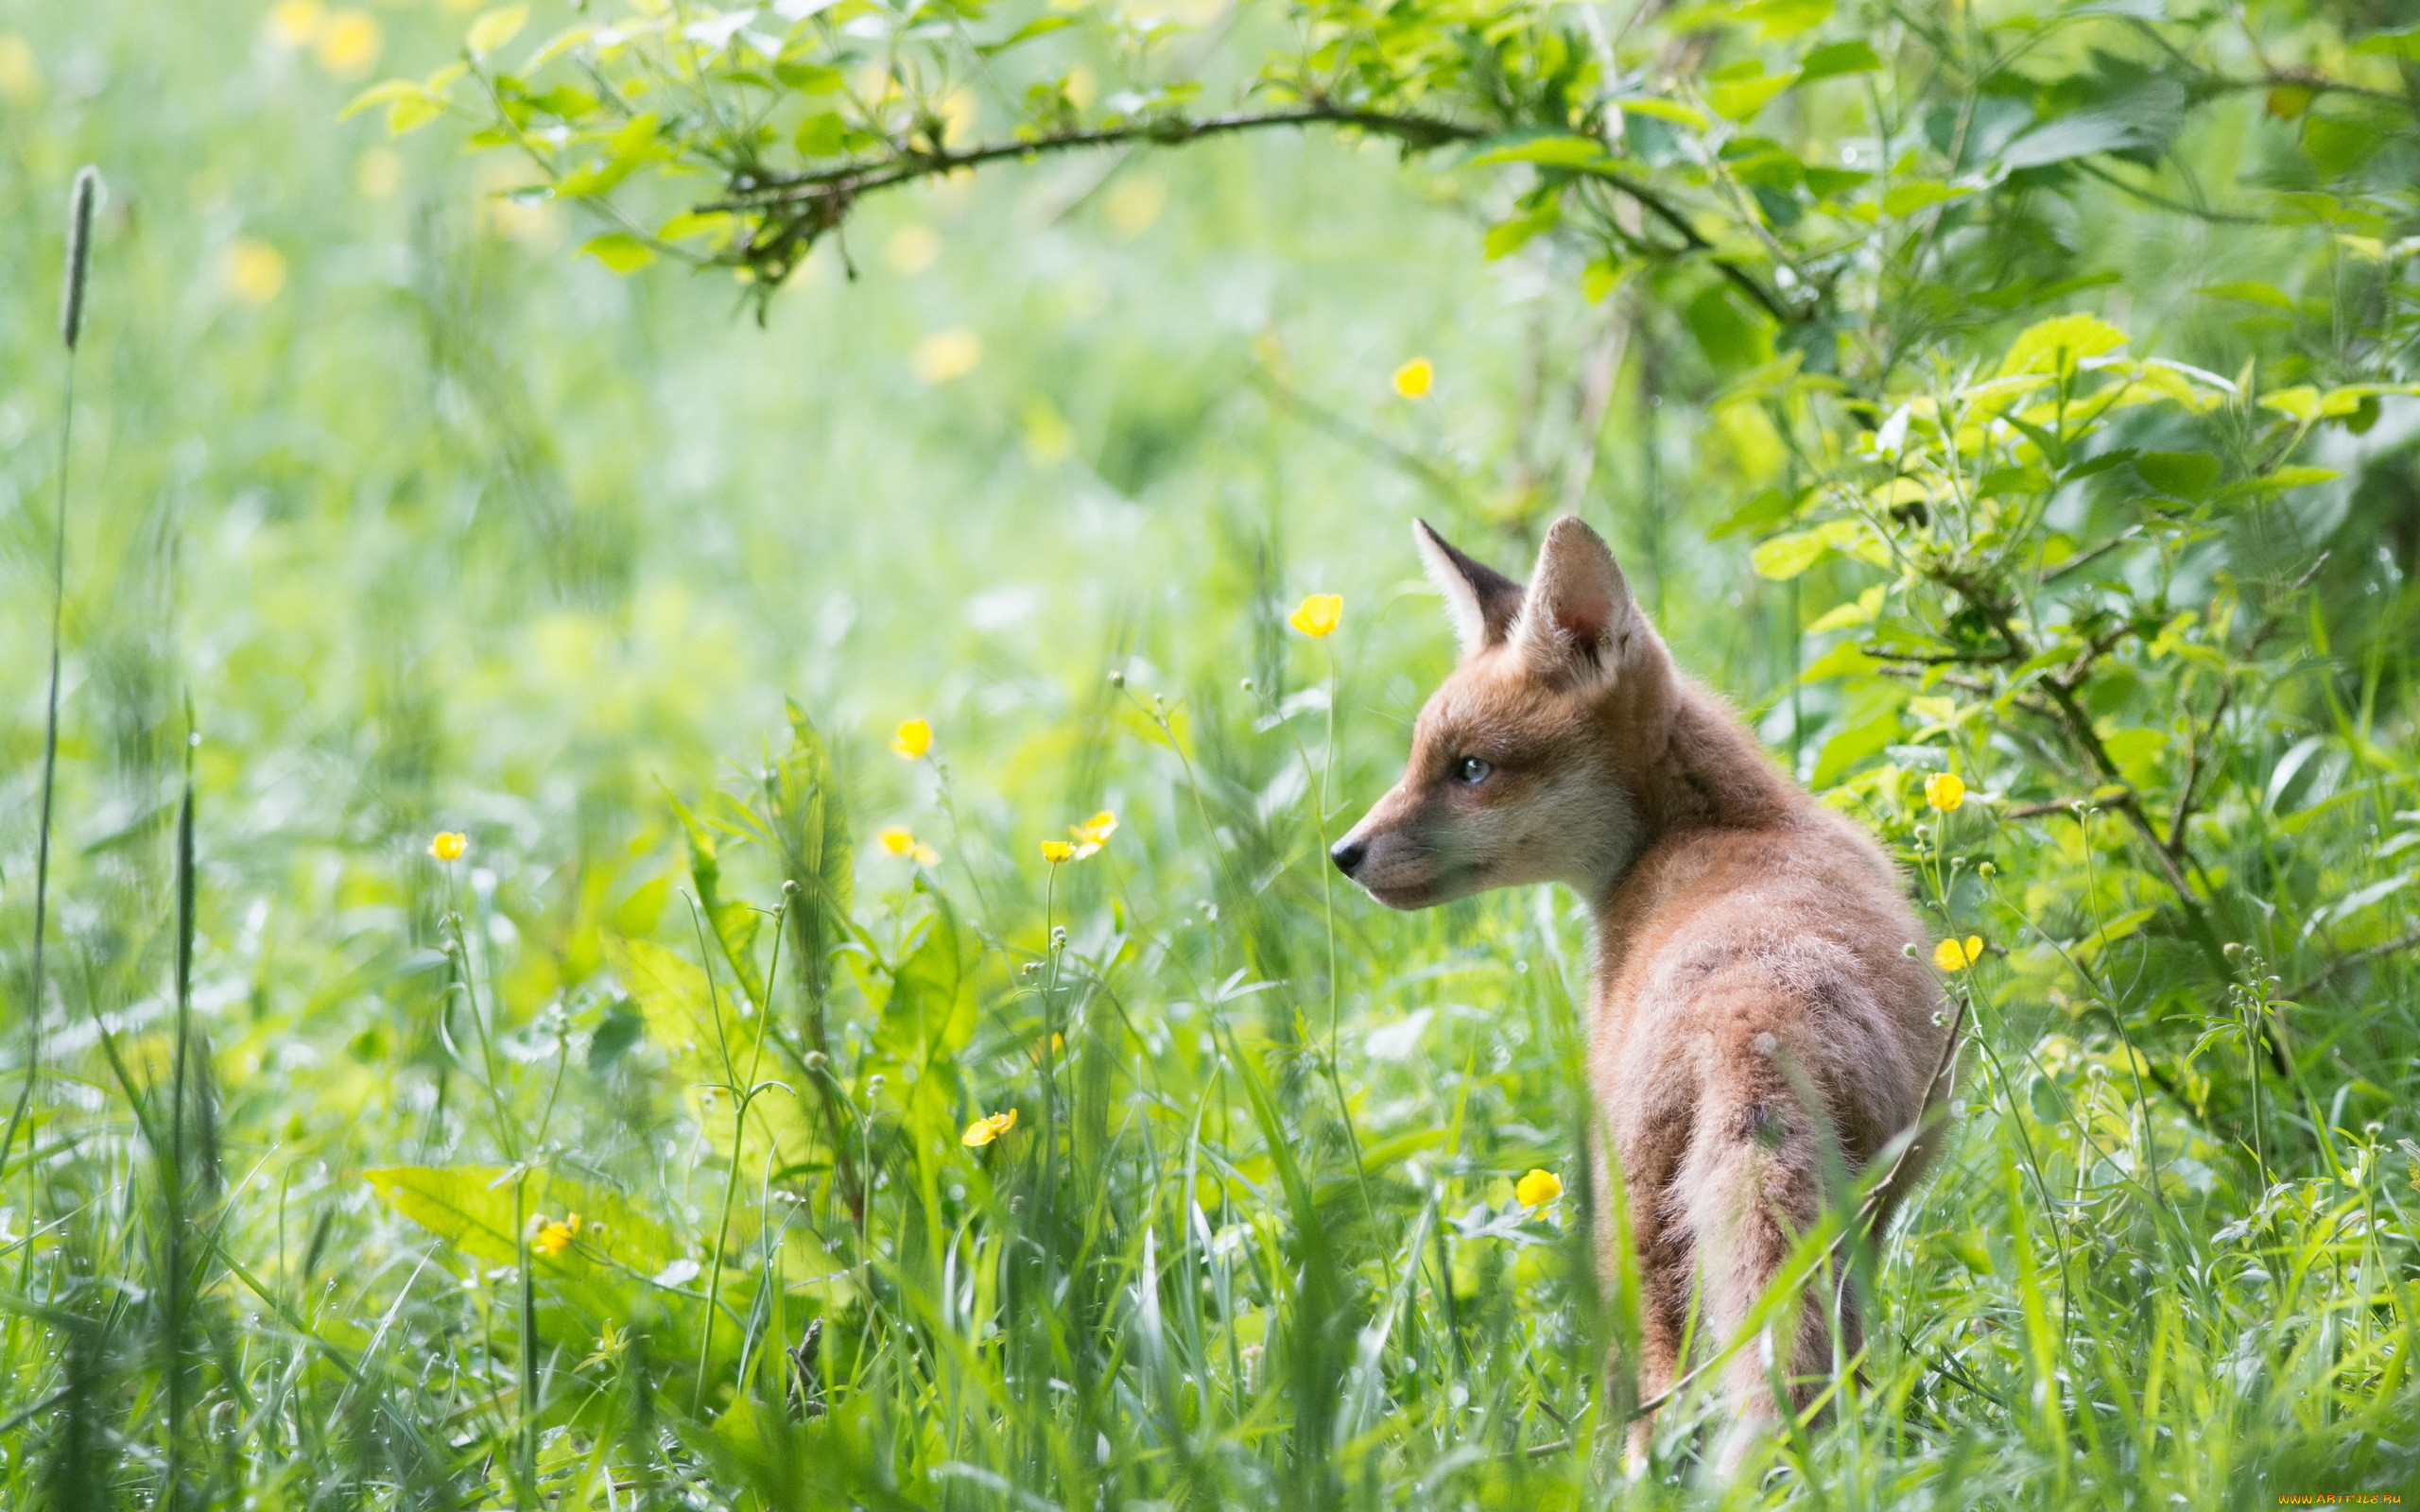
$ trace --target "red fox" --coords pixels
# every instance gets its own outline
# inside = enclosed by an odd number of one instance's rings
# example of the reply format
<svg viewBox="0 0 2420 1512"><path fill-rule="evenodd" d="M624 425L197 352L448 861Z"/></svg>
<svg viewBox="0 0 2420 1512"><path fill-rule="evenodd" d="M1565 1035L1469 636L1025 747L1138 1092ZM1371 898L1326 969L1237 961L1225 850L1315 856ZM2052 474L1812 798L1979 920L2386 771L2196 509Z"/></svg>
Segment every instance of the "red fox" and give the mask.
<svg viewBox="0 0 2420 1512"><path fill-rule="evenodd" d="M1419 522L1416 543L1461 634L1462 659L1418 715L1406 774L1332 850L1333 864L1385 906L1414 910L1494 887L1560 882L1579 889L1596 909L1588 1054L1597 1143L1614 1157L1596 1160L1599 1275L1615 1274L1610 1179L1622 1179L1643 1287L1639 1400L1652 1400L1674 1382L1695 1279L1700 1336L1727 1347L1827 1200L1826 1167L1860 1173L1912 1129L1870 1215L1878 1232L1937 1148L1947 1036L1939 984L1912 948L1922 938L1893 866L1871 837L1782 774L1726 704L1676 668L1603 541L1576 517L1551 525L1527 588L1464 555ZM1725 1473L1778 1423L1768 1362L1787 1377L1792 1407L1804 1409L1830 1373L1836 1296L1843 1357L1855 1356L1861 1336L1852 1296L1819 1284L1806 1288L1791 1338L1734 1349L1719 1381L1737 1419L1716 1460ZM1633 1425L1633 1462L1643 1460L1648 1422Z"/></svg>

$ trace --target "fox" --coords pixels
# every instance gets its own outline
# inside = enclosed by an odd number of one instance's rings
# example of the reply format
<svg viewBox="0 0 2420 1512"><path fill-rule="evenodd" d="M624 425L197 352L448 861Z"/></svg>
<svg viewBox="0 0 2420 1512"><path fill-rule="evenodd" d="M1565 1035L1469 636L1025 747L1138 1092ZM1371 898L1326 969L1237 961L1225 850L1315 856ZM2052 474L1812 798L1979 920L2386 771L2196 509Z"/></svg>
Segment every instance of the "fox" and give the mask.
<svg viewBox="0 0 2420 1512"><path fill-rule="evenodd" d="M1862 1219L1879 1234L1931 1163L1947 1130L1942 1082L1954 1033L1898 869L1874 838L1783 772L1727 703L1677 667L1602 538L1576 516L1549 526L1526 586L1480 562L1415 521L1415 545L1459 636L1461 660L1417 714L1404 775L1330 850L1333 865L1378 903L1400 911L1429 907L1489 889L1561 882L1593 905L1593 954L1585 1035L1599 1283L1618 1274L1613 1182L1620 1181L1641 1291L1634 1400L1651 1407L1677 1382L1687 1330L1729 1350L1715 1383L1728 1419L1712 1464L1725 1477L1781 1425L1768 1361L1782 1373L1791 1412L1807 1410L1831 1374L1834 1344L1854 1363L1863 1327L1849 1289L1810 1285L1771 1354L1740 1333L1797 1244L1851 1180L1886 1160ZM1632 1422L1627 1457L1642 1469L1651 1438L1651 1414Z"/></svg>

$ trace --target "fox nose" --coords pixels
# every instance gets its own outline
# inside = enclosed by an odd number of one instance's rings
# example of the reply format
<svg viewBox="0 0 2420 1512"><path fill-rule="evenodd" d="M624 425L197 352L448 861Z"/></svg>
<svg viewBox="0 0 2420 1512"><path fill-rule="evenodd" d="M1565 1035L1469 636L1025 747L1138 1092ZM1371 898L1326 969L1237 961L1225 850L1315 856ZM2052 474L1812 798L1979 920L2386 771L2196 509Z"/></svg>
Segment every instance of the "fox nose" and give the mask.
<svg viewBox="0 0 2420 1512"><path fill-rule="evenodd" d="M1367 845L1359 840L1348 837L1338 842L1330 851L1331 858L1340 872L1349 878L1353 876L1367 855Z"/></svg>

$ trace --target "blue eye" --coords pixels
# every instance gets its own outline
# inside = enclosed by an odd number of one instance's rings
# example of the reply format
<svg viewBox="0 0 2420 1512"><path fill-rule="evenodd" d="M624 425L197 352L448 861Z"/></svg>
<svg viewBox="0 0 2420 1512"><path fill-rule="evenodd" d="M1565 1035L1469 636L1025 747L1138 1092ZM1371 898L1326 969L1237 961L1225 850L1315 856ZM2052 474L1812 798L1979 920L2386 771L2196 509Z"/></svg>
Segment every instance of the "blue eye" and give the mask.
<svg viewBox="0 0 2420 1512"><path fill-rule="evenodd" d="M1493 770L1491 764L1477 756L1465 756L1456 761L1452 769L1453 780L1464 785L1476 785L1485 780Z"/></svg>

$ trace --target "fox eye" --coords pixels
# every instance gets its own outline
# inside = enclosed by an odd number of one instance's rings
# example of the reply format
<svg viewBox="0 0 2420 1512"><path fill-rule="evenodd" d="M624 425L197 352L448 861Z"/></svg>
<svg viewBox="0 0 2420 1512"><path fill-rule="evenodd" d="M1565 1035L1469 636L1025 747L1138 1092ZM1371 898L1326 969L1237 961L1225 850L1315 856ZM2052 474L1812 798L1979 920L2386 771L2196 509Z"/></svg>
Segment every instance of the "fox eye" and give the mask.
<svg viewBox="0 0 2420 1512"><path fill-rule="evenodd" d="M1492 765L1483 759L1474 756L1465 756L1457 760L1451 766L1453 781L1464 785L1477 785L1485 780L1493 770Z"/></svg>

